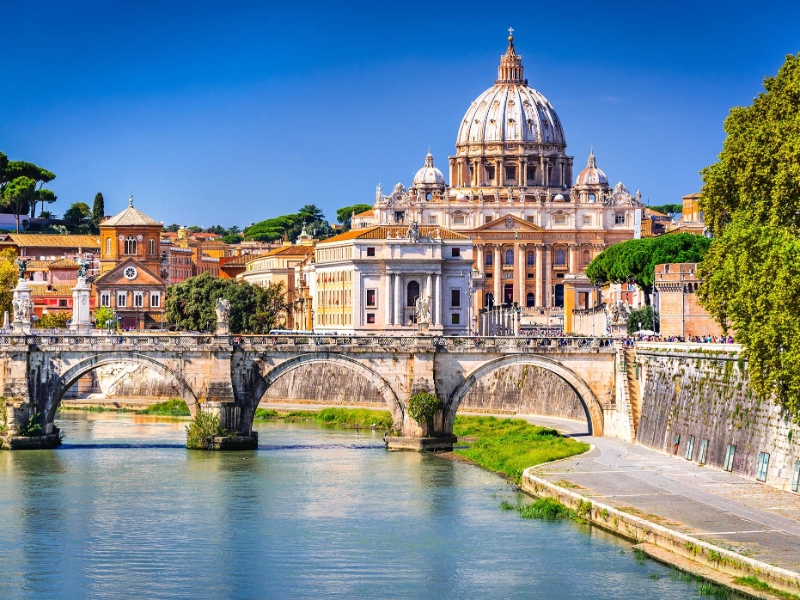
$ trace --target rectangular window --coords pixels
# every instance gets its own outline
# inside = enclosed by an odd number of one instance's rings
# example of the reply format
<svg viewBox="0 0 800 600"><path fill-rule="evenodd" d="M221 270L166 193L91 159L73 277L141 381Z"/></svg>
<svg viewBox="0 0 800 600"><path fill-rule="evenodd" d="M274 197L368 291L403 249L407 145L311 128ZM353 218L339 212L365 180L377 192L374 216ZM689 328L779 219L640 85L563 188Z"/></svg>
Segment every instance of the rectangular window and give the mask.
<svg viewBox="0 0 800 600"><path fill-rule="evenodd" d="M586 225L592 225L592 216L590 215L583 215L583 224Z"/></svg>
<svg viewBox="0 0 800 600"><path fill-rule="evenodd" d="M452 313L451 318L451 324L455 325L459 325L460 323L460 313Z"/></svg>
<svg viewBox="0 0 800 600"><path fill-rule="evenodd" d="M556 215L555 214L554 219L555 224L560 225L566 224L566 215Z"/></svg>
<svg viewBox="0 0 800 600"><path fill-rule="evenodd" d="M375 257L376 255L376 251L375 247L367 247L366 252L367 257Z"/></svg>
<svg viewBox="0 0 800 600"><path fill-rule="evenodd" d="M134 307L139 308L143 307L144 305L144 294L141 292L135 292L133 297L134 303Z"/></svg>
<svg viewBox="0 0 800 600"><path fill-rule="evenodd" d="M150 307L160 307L160 293L158 292L152 292L150 298Z"/></svg>
<svg viewBox="0 0 800 600"><path fill-rule="evenodd" d="M729 472L733 470L733 463L736 449L736 445L727 445L726 453L723 468L724 470Z"/></svg>
<svg viewBox="0 0 800 600"><path fill-rule="evenodd" d="M377 293L375 289L366 289L366 307L377 307Z"/></svg>
<svg viewBox="0 0 800 600"><path fill-rule="evenodd" d="M451 307L461 307L461 289L451 289Z"/></svg>
<svg viewBox="0 0 800 600"><path fill-rule="evenodd" d="M461 249L456 247L451 249L451 255L453 258L457 258L461 256L460 251Z"/></svg>
<svg viewBox="0 0 800 600"><path fill-rule="evenodd" d="M766 481L770 455L765 452L760 452L759 454L757 470L756 474L756 478L758 481L765 482Z"/></svg>
<svg viewBox="0 0 800 600"><path fill-rule="evenodd" d="M686 445L685 454L685 458L690 461L693 459L694 443L695 439L694 436L688 436Z"/></svg>
<svg viewBox="0 0 800 600"><path fill-rule="evenodd" d="M615 215L615 225L621 225L625 224L625 213L623 212L616 212Z"/></svg>
<svg viewBox="0 0 800 600"><path fill-rule="evenodd" d="M457 216L453 216L453 224L456 225L464 225L465 223L465 217L462 215L455 215Z"/></svg>
<svg viewBox="0 0 800 600"><path fill-rule="evenodd" d="M528 223L535 224L535 216L531 215L529 215L525 218Z"/></svg>
<svg viewBox="0 0 800 600"><path fill-rule="evenodd" d="M438 223L438 217L435 215L429 215L428 218L428 224L431 225L437 225Z"/></svg>
<svg viewBox="0 0 800 600"><path fill-rule="evenodd" d="M367 323L370 324L375 324L376 320L375 317L375 313L367 313L366 317L367 319Z"/></svg>
<svg viewBox="0 0 800 600"><path fill-rule="evenodd" d="M127 294L124 292L119 292L117 295L117 307L126 307L127 305Z"/></svg>
<svg viewBox="0 0 800 600"><path fill-rule="evenodd" d="M101 307L110 307L110 294L108 293L102 293L100 297L100 303Z"/></svg>
<svg viewBox="0 0 800 600"><path fill-rule="evenodd" d="M700 443L698 459L698 464L705 464L707 455L708 441L707 439L702 439Z"/></svg>
<svg viewBox="0 0 800 600"><path fill-rule="evenodd" d="M67 299L59 299L58 303L59 307L67 307L68 304Z"/></svg>
<svg viewBox="0 0 800 600"><path fill-rule="evenodd" d="M793 474L791 490L796 492L800 492L800 460L795 462Z"/></svg>
<svg viewBox="0 0 800 600"><path fill-rule="evenodd" d="M508 180L516 180L516 167L510 166L509 167L505 167L505 172L507 181Z"/></svg>
<svg viewBox="0 0 800 600"><path fill-rule="evenodd" d="M536 166L528 166L526 170L527 170L527 184L532 185L535 180L536 176Z"/></svg>
<svg viewBox="0 0 800 600"><path fill-rule="evenodd" d="M487 215L484 216L484 223L487 224L491 223L493 219L492 216L487 214Z"/></svg>

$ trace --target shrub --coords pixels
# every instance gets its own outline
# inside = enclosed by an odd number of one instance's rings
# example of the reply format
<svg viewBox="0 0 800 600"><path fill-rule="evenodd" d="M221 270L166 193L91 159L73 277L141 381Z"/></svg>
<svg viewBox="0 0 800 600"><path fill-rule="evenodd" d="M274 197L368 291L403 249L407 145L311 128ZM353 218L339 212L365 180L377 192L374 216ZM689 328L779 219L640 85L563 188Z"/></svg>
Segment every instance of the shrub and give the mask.
<svg viewBox="0 0 800 600"><path fill-rule="evenodd" d="M230 433L221 427L219 419L217 416L198 408L197 412L190 425L186 427L187 435L187 448L200 449L210 449L212 437L228 435Z"/></svg>
<svg viewBox="0 0 800 600"><path fill-rule="evenodd" d="M552 498L538 498L535 502L519 507L518 512L522 518L532 519L553 520L563 518L573 518L575 513L557 500Z"/></svg>
<svg viewBox="0 0 800 600"><path fill-rule="evenodd" d="M28 423L21 426L18 430L18 435L28 437L43 435L42 417L41 413L35 413L30 416Z"/></svg>
<svg viewBox="0 0 800 600"><path fill-rule="evenodd" d="M430 423L440 407L440 401L436 395L428 392L417 392L410 397L408 407L408 414L418 423Z"/></svg>

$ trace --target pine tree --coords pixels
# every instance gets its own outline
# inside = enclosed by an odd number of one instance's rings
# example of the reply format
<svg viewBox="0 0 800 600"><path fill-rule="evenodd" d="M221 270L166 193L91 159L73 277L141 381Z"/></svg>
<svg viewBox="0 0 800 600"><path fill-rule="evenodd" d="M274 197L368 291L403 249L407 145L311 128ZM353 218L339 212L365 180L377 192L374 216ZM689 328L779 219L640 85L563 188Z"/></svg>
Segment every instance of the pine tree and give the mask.
<svg viewBox="0 0 800 600"><path fill-rule="evenodd" d="M99 228L99 226L105 215L104 204L104 199L102 193L97 193L94 200L92 211L92 215L91 219L93 224L95 228Z"/></svg>

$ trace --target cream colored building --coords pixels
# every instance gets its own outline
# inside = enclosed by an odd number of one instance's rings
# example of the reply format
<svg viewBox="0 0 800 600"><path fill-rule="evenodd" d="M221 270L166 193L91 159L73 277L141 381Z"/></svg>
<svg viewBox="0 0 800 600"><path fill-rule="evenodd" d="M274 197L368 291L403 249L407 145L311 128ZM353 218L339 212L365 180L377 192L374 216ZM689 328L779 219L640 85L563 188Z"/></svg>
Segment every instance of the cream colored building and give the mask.
<svg viewBox="0 0 800 600"><path fill-rule="evenodd" d="M469 304L473 257L471 242L467 236L442 228L425 226L414 232L404 226L373 226L347 232L320 242L316 246L313 279L310 294L313 299L315 331L363 334L410 334L419 330L418 299L423 298L430 313L429 333L463 335L467 333L472 315Z"/></svg>
<svg viewBox="0 0 800 600"><path fill-rule="evenodd" d="M502 57L494 85L479 95L466 111L456 137L456 153L448 159L450 186L429 152L409 189L398 183L387 195L379 185L372 211L356 215L355 224L362 226L411 224L414 220L422 227L446 228L473 240L477 268L475 310L499 304L518 305L531 314L562 310L564 303L564 278L570 275L580 276L589 262L607 246L641 235L641 193L631 194L621 182L611 188L606 174L598 167L594 153L590 151L585 168L573 180L573 157L566 154L566 139L561 122L550 102L524 79L522 61L510 36L507 52Z"/></svg>

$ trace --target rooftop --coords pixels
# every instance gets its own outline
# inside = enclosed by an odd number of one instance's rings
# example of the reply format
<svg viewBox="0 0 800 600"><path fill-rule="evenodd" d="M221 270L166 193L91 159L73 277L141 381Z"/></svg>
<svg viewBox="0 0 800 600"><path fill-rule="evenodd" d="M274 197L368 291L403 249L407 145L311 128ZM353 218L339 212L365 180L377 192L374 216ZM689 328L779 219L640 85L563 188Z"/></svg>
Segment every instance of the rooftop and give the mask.
<svg viewBox="0 0 800 600"><path fill-rule="evenodd" d="M162 223L152 218L133 207L133 197L131 196L129 202L129 206L124 210L118 214L100 223L102 227L135 226L156 226L163 227Z"/></svg>
<svg viewBox="0 0 800 600"><path fill-rule="evenodd" d="M360 229L352 230L325 240L320 241L317 245L360 239L372 239L376 240L395 239L407 239L408 228L404 226L389 226L381 225ZM445 228L423 226L419 228L421 237L448 240L467 240L470 238Z"/></svg>
<svg viewBox="0 0 800 600"><path fill-rule="evenodd" d="M48 247L71 248L100 248L100 240L99 236L89 235L71 235L49 234L14 233L8 235L4 241L0 242L0 245L23 247Z"/></svg>

